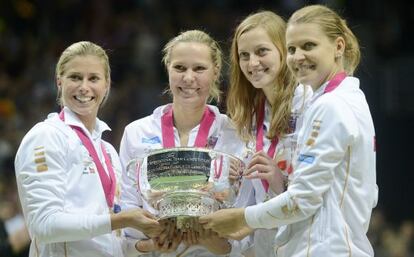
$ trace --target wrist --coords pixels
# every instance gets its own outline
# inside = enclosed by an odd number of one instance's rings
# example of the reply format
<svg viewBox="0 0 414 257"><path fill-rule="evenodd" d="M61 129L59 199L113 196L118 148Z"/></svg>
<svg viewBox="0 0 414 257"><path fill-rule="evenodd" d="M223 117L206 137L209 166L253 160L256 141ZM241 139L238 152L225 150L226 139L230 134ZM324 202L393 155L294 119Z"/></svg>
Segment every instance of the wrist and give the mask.
<svg viewBox="0 0 414 257"><path fill-rule="evenodd" d="M111 228L112 230L121 229L125 227L130 227L131 225L129 220L129 216L127 214L126 216L124 212L120 212L118 213L114 213L110 214L111 226Z"/></svg>

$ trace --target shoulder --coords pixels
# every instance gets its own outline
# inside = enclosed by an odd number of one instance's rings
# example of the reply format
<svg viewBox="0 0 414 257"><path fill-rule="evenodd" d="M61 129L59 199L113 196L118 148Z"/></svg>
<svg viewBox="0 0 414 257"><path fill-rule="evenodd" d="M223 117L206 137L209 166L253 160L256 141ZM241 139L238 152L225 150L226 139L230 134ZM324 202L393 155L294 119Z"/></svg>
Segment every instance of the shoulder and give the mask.
<svg viewBox="0 0 414 257"><path fill-rule="evenodd" d="M330 127L332 133L343 133L344 130L351 134L356 134L358 130L357 126L357 122L353 113L349 106L343 98L342 95L337 92L331 92L323 95L312 104L309 110L308 118L310 118L314 121L318 121L324 123L323 127Z"/></svg>
<svg viewBox="0 0 414 257"><path fill-rule="evenodd" d="M341 99L341 97L337 94L336 93L338 92L332 93L333 92L329 93L326 93L321 96L310 106L309 110L312 114L313 113L330 117L337 119L341 117L346 111L346 107L345 109L343 108L347 106L345 104Z"/></svg>
<svg viewBox="0 0 414 257"><path fill-rule="evenodd" d="M65 130L69 128L62 122L58 121L57 122L62 124L54 124L45 120L47 121L40 122L38 123L30 129L24 137L22 141L22 144L28 142L35 141L39 141L47 143L52 141L57 143L59 141L65 142L66 141L68 137Z"/></svg>
<svg viewBox="0 0 414 257"><path fill-rule="evenodd" d="M232 131L236 131L236 130L235 126L233 122L228 116L224 114L220 114L220 118L222 126L221 125L222 130Z"/></svg>
<svg viewBox="0 0 414 257"><path fill-rule="evenodd" d="M154 118L152 114L145 117L138 119L134 121L133 121L127 125L126 124L125 130L134 130L138 129L142 127L148 126L152 121L153 123Z"/></svg>
<svg viewBox="0 0 414 257"><path fill-rule="evenodd" d="M16 154L16 160L15 164L23 163L27 160L33 157L36 153L44 155L53 156L67 156L70 147L73 146L73 142L68 135L59 128L59 126L54 126L47 122L40 122L33 127L23 138Z"/></svg>

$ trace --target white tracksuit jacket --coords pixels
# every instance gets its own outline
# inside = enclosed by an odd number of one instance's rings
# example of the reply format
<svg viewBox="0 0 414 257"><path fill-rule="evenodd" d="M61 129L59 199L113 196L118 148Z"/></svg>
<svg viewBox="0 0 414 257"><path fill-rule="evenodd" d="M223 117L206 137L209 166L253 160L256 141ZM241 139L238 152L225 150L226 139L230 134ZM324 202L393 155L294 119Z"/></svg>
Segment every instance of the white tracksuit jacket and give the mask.
<svg viewBox="0 0 414 257"><path fill-rule="evenodd" d="M378 189L376 183L375 150L375 133L372 118L364 94L359 88L359 79L352 77L347 77L334 91L323 94L326 84L315 92L304 115L303 125L298 134L298 151L294 160L294 171L289 177L289 183L287 191L264 203L246 208L245 215L247 223L254 228L267 228L280 227L276 239L275 248L276 256L300 257L305 256L334 256L339 257L346 256L358 257L373 256L373 250L366 236L372 209L377 203Z"/></svg>
<svg viewBox="0 0 414 257"><path fill-rule="evenodd" d="M121 205L124 210L138 207L142 207L147 210L151 211L151 207L142 199L134 182L126 175L126 167L131 159L142 158L149 154L152 150L163 149L161 126L161 117L170 105L165 105L159 107L154 110L153 114L137 120L127 125L124 131L120 147L120 157L124 172L122 176L122 188ZM230 124L228 117L224 114L220 114L218 108L214 106L208 105L208 108L213 111L215 115L215 119L210 129L208 139L208 148L222 151L230 154L239 152L244 145L241 140L237 137L235 129ZM191 246L186 252L185 256L201 257L208 256L216 256L200 246ZM127 228L126 232L129 237L139 239L146 238L143 234L136 230ZM189 135L188 146L193 146L199 129L199 125L192 129ZM232 251L232 256L238 256L241 246L235 242ZM174 127L174 140L177 147L181 146L177 129ZM160 256L174 256L184 250L183 244L178 247L177 251L173 253L163 254ZM160 254L151 253L154 257Z"/></svg>
<svg viewBox="0 0 414 257"><path fill-rule="evenodd" d="M110 212L96 167L89 154L77 135L68 125L73 125L81 127L91 139L101 161L106 169L101 147L101 141L111 159L115 175L120 178L121 166L116 150L108 143L100 139L102 132L110 129L105 123L97 119L96 128L91 135L72 111L64 107L65 121L61 121L57 113L50 114L46 120L35 125L26 135L23 139L16 155L15 168L19 194L24 214L32 241L30 249L30 257L74 257L80 256L84 257L123 256L122 249L127 250L133 246L117 236L117 232L111 232ZM119 191L115 197L114 203L118 203ZM118 184L121 179L116 179Z"/></svg>
<svg viewBox="0 0 414 257"><path fill-rule="evenodd" d="M291 128L295 131L280 139L276 148L275 157L277 161L285 160L288 166L291 162L292 156L297 138L297 130L301 127L303 120L303 113L312 96L312 88L309 86L298 85L294 92L294 96L292 100L292 113L294 118L295 128ZM266 193L260 179L249 180L245 179L242 184L241 192L237 203L237 207L244 207L261 203L266 199ZM273 228L274 229L256 229L254 235L253 244L253 252L255 253L255 257L269 257L274 255L274 240L277 229ZM271 106L266 101L265 110L264 125L265 129L265 133L267 133L270 126L271 114ZM272 142L265 136L263 142L264 146L263 150L266 152ZM249 146L250 150L255 151L255 142L249 142ZM251 156L247 158L244 154L244 160L247 166ZM269 187L269 196L275 196L276 194L272 193ZM256 132L256 124L254 124L254 136ZM243 153L238 153L237 155L243 156ZM244 149L245 153L248 150Z"/></svg>

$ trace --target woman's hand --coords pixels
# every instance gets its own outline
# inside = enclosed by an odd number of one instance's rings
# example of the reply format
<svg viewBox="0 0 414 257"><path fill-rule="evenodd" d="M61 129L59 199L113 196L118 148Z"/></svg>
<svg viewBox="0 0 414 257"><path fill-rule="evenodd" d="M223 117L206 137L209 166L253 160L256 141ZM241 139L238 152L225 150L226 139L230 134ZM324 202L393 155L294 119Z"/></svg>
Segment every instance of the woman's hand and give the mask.
<svg viewBox="0 0 414 257"><path fill-rule="evenodd" d="M231 209L225 209L219 210L211 214L203 216L199 218L199 222L202 226L206 230L210 229L217 233L222 237L228 237L233 234L238 232L248 226L245 220L244 213L244 208L233 208Z"/></svg>
<svg viewBox="0 0 414 257"><path fill-rule="evenodd" d="M234 160L230 160L229 178L229 181L232 186L235 182L236 182L240 180L243 172L242 167L241 169L240 164L239 162Z"/></svg>
<svg viewBox="0 0 414 257"><path fill-rule="evenodd" d="M151 252L155 251L164 252L172 252L176 250L182 240L182 233L176 229L176 224L175 219L165 219L160 221L159 220L160 225L163 229L160 235L156 237L144 240L138 241L136 245L137 250L141 252Z"/></svg>
<svg viewBox="0 0 414 257"><path fill-rule="evenodd" d="M243 239L247 236L253 233L254 231L255 230L247 226L245 226L245 227L238 231L234 233L227 235L226 237L230 239L237 240L239 241Z"/></svg>
<svg viewBox="0 0 414 257"><path fill-rule="evenodd" d="M214 254L220 255L229 253L231 250L231 246L226 238L219 237L218 234L210 229L204 229L195 219L192 225L192 229L185 232L183 237L183 241L187 246L196 245L201 245L205 247L209 251Z"/></svg>
<svg viewBox="0 0 414 257"><path fill-rule="evenodd" d="M285 191L285 179L275 160L271 158L264 151L260 151L255 153L252 158L244 174L246 178L251 179L259 178L268 181L269 185L273 192L279 194Z"/></svg>
<svg viewBox="0 0 414 257"><path fill-rule="evenodd" d="M162 233L163 229L162 227L156 219L154 215L143 209L137 208L138 209L133 209L125 211L122 211L116 214L111 214L111 226L112 230L120 229L122 228L129 227L134 228L142 232L150 237L156 237Z"/></svg>

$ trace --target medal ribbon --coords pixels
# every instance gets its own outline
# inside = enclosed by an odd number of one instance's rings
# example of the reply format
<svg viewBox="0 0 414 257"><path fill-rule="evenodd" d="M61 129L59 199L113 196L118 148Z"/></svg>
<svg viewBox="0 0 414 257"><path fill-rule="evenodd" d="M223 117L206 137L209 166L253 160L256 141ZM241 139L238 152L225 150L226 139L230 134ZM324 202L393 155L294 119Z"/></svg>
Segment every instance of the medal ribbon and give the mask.
<svg viewBox="0 0 414 257"><path fill-rule="evenodd" d="M328 93L336 89L339 85L346 77L347 76L345 72L339 72L341 73L337 73L329 82L324 91L324 93Z"/></svg>
<svg viewBox="0 0 414 257"><path fill-rule="evenodd" d="M203 115L197 135L195 140L194 147L207 147L207 140L210 129L215 119L215 115L213 111L206 107ZM161 125L163 145L164 148L170 148L175 147L174 132L173 115L173 111L171 106L169 109L161 118Z"/></svg>
<svg viewBox="0 0 414 257"><path fill-rule="evenodd" d="M106 165L108 169L109 177L106 172L100 160L91 140L81 128L77 126L71 125L69 126L74 130L85 147L88 151L94 162L97 168L100 179L105 195L106 200L109 208L113 208L114 198L115 194L116 180L114 172L111 161L109 156L105 150L103 143L101 143L101 148L105 161ZM63 110L59 113L59 117L63 122L65 119Z"/></svg>
<svg viewBox="0 0 414 257"><path fill-rule="evenodd" d="M218 169L217 166L217 159L214 160L214 178L216 179L220 178L222 172L223 162L223 156L220 156L220 163Z"/></svg>
<svg viewBox="0 0 414 257"><path fill-rule="evenodd" d="M262 102L259 108L259 112L256 117L256 152L263 150L264 144L264 128L263 128L265 112L265 101L262 101ZM268 149L267 153L269 157L273 158L274 154L275 154L276 148L277 145L279 140L277 136L273 139L272 139L271 143ZM268 192L269 184L267 180L263 179L261 179L261 181L266 193Z"/></svg>
<svg viewBox="0 0 414 257"><path fill-rule="evenodd" d="M206 107L204 111L203 115L197 135L195 140L194 147L207 147L207 141L208 135L215 118L215 113ZM164 148L170 148L175 147L174 132L173 115L173 111L171 106L169 109L161 118L161 125L163 145ZM214 160L214 174L215 178L220 178L222 171L222 158L221 160L218 171L217 168L216 160Z"/></svg>

